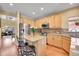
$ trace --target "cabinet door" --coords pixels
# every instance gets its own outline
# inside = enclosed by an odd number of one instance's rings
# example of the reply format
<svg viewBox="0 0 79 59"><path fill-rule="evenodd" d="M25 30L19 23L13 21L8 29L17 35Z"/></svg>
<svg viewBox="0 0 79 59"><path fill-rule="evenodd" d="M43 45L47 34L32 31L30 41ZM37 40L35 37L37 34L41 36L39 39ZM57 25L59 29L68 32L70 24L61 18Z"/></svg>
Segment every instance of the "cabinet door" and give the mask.
<svg viewBox="0 0 79 59"><path fill-rule="evenodd" d="M49 56L68 56L68 54L67 54L62 50L51 46L47 46L47 50L46 55Z"/></svg>
<svg viewBox="0 0 79 59"><path fill-rule="evenodd" d="M29 23L31 27L34 27L35 23L34 25L34 21L25 17L21 17L20 21L18 22L28 25Z"/></svg>
<svg viewBox="0 0 79 59"><path fill-rule="evenodd" d="M58 14L54 16L55 18L54 17L55 23L55 28L61 28L61 22L62 24L61 19L61 14Z"/></svg>
<svg viewBox="0 0 79 59"><path fill-rule="evenodd" d="M48 16L49 28L54 28L55 26L54 16L50 16L49 18Z"/></svg>
<svg viewBox="0 0 79 59"><path fill-rule="evenodd" d="M58 47L61 47L62 49L62 45L63 39L62 41L61 36L54 36L54 42L55 44L54 45Z"/></svg>
<svg viewBox="0 0 79 59"><path fill-rule="evenodd" d="M62 24L61 18L61 14L57 14L55 15L54 15L42 18L43 19L36 20L36 26L37 28L41 28L41 25L45 23L49 23L49 28L61 28L61 22Z"/></svg>
<svg viewBox="0 0 79 59"><path fill-rule="evenodd" d="M53 45L54 45L54 38L52 34L51 33L47 35L47 43Z"/></svg>
<svg viewBox="0 0 79 59"><path fill-rule="evenodd" d="M35 25L37 28L41 28L41 25L47 23L49 24L49 28L54 28L54 22L55 24L54 20L54 16L48 16L50 17L41 18L43 19L36 20Z"/></svg>
<svg viewBox="0 0 79 59"><path fill-rule="evenodd" d="M41 25L40 20L36 20L35 22L35 26L36 28L40 28L40 23Z"/></svg>
<svg viewBox="0 0 79 59"><path fill-rule="evenodd" d="M67 51L69 52L70 50L70 41L71 43L70 38L65 37L61 37L63 38L63 48Z"/></svg>
<svg viewBox="0 0 79 59"><path fill-rule="evenodd" d="M45 23L46 23L46 19L44 18L40 19L39 19L35 21L35 25L37 28L41 28L41 25Z"/></svg>

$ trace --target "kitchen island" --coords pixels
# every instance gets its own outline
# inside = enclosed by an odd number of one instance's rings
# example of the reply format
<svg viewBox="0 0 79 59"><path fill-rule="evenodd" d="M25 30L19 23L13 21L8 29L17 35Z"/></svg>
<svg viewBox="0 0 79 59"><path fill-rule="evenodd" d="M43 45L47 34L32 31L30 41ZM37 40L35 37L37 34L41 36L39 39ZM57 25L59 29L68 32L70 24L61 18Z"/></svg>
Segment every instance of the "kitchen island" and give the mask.
<svg viewBox="0 0 79 59"><path fill-rule="evenodd" d="M25 37L27 42L28 42L30 46L31 45L35 46L36 55L39 56L45 56L46 54L46 36L41 35L38 33L34 34L36 35L28 35Z"/></svg>

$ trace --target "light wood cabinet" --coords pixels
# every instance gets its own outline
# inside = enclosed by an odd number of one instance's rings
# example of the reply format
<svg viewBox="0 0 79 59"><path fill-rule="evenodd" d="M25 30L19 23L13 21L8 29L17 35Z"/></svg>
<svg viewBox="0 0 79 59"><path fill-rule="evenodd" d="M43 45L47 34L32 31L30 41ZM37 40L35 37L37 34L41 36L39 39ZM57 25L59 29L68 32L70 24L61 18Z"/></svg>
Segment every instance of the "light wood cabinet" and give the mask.
<svg viewBox="0 0 79 59"><path fill-rule="evenodd" d="M61 14L58 14L54 15L42 18L43 19L36 20L36 27L38 28L42 28L41 25L47 23L49 24L49 28L61 28L62 21L61 16Z"/></svg>
<svg viewBox="0 0 79 59"><path fill-rule="evenodd" d="M62 37L63 41L63 47L66 51L70 52L70 48L71 40L67 40L71 38L66 37Z"/></svg>
<svg viewBox="0 0 79 59"><path fill-rule="evenodd" d="M47 43L51 43L49 44L54 45L55 41L54 43L54 38L52 34L51 33L47 35Z"/></svg>
<svg viewBox="0 0 79 59"><path fill-rule="evenodd" d="M64 55L62 56L69 55L70 49L70 45L71 39L68 37L60 35L55 35L51 33L50 32L47 36L47 44L48 42L47 49L47 55L50 56L59 56L57 55L61 56Z"/></svg>
<svg viewBox="0 0 79 59"><path fill-rule="evenodd" d="M44 18L40 19L39 19L35 21L35 27L40 28L42 28L41 25L47 23L49 23L49 21L47 17Z"/></svg>
<svg viewBox="0 0 79 59"><path fill-rule="evenodd" d="M44 22L40 20L36 20L35 23L35 27L40 28L41 28L41 23Z"/></svg>
<svg viewBox="0 0 79 59"><path fill-rule="evenodd" d="M31 28L32 27L36 26L34 25L34 21L25 17L21 17L20 22L21 23L26 24L26 25L30 24Z"/></svg>
<svg viewBox="0 0 79 59"><path fill-rule="evenodd" d="M54 26L54 16L49 16L51 17L45 17L41 19L37 20L36 21L36 27L38 28L42 28L41 25L44 24L48 23L49 24L49 28L53 28Z"/></svg>
<svg viewBox="0 0 79 59"><path fill-rule="evenodd" d="M27 38L26 37L26 41L30 44L28 45L32 45L35 46L36 55L39 56L45 56L46 54L46 36L39 36L37 33L34 37L30 36ZM35 40L35 38L36 38L36 39Z"/></svg>
<svg viewBox="0 0 79 59"><path fill-rule="evenodd" d="M26 24L30 24L32 27L38 28L42 28L42 24L44 24L48 23L49 24L49 28L61 28L62 26L61 25L62 23L61 14L57 14L49 16L39 19L38 19L34 21L25 17L22 17L20 21L21 22Z"/></svg>
<svg viewBox="0 0 79 59"><path fill-rule="evenodd" d="M61 16L61 14L58 14L54 16L55 18L53 19L55 20L54 23L55 21L54 25L55 23L54 27L57 28L61 28L62 21Z"/></svg>
<svg viewBox="0 0 79 59"><path fill-rule="evenodd" d="M36 44L36 48L38 50L36 51L38 56L45 56L46 54L46 48L47 48L46 44L46 40L45 39L41 39L43 40L39 40Z"/></svg>
<svg viewBox="0 0 79 59"><path fill-rule="evenodd" d="M55 28L55 21L54 16L47 17L48 20L47 21L49 24L49 28Z"/></svg>
<svg viewBox="0 0 79 59"><path fill-rule="evenodd" d="M47 50L46 55L49 56L66 56L69 55L62 50L54 47L48 46L47 45Z"/></svg>
<svg viewBox="0 0 79 59"><path fill-rule="evenodd" d="M63 42L62 44L63 40L62 38L61 40L61 36L55 36L57 35L53 36L54 38L54 45L58 47L62 48Z"/></svg>
<svg viewBox="0 0 79 59"><path fill-rule="evenodd" d="M49 34L48 34L47 38L47 42L52 45L60 47L63 47L63 42L62 44L63 40L61 36L53 35L51 33Z"/></svg>

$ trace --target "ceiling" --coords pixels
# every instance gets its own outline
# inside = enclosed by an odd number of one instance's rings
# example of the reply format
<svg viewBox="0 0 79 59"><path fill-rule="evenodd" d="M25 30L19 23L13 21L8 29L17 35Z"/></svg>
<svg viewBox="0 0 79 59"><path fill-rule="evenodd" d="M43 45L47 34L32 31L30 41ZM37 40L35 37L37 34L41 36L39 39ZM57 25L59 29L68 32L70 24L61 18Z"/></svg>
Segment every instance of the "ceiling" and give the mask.
<svg viewBox="0 0 79 59"><path fill-rule="evenodd" d="M73 2L73 4L65 3L13 3L13 5L8 3L0 3L0 8L1 10L5 10L7 12L16 14L17 9L18 10L22 13L20 14L23 15L34 20L37 19L44 17L51 14L65 10L73 7L79 6L79 4L78 3L74 4Z"/></svg>

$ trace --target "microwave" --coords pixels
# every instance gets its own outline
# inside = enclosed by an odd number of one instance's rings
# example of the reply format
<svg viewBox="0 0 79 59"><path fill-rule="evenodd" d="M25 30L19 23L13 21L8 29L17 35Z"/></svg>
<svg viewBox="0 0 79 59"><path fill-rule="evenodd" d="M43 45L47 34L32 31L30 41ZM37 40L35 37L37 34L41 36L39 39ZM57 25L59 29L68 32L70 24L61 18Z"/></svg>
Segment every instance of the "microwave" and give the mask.
<svg viewBox="0 0 79 59"><path fill-rule="evenodd" d="M47 22L46 24L42 24L42 28L44 29L48 29L49 28L49 24Z"/></svg>

